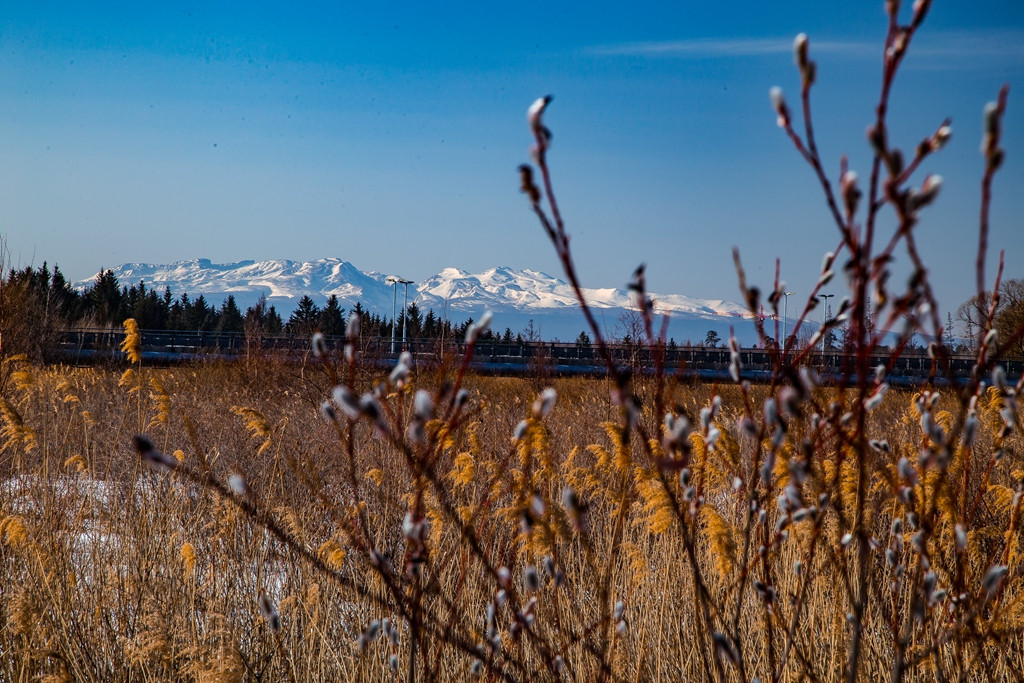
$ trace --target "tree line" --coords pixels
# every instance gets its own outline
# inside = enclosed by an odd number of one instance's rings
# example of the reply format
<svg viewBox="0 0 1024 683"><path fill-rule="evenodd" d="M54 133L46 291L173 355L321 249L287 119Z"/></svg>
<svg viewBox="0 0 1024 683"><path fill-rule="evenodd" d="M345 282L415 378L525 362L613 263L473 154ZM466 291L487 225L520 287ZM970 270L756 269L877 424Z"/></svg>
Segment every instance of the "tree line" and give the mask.
<svg viewBox="0 0 1024 683"><path fill-rule="evenodd" d="M393 325L391 318L366 310L359 302L347 312L333 294L321 307L309 296L303 296L286 320L264 296L243 311L231 294L216 306L202 295L192 297L186 291L176 295L167 287L160 289L146 285L144 281L128 286L122 285L111 270L102 270L90 286L81 290L74 288L56 265L51 269L45 261L40 267L11 268L0 281L0 356L23 352L39 358L62 331L72 328L117 329L127 318L134 318L141 329L310 335L317 331L327 335L344 335L348 320L354 315L360 318L362 335L390 337ZM394 326L395 337L414 339L446 339L463 337L473 319L458 324L439 316L430 308L425 314L413 302ZM486 339L524 340L507 328L502 336L489 331L482 336Z"/></svg>
<svg viewBox="0 0 1024 683"><path fill-rule="evenodd" d="M347 313L333 294L321 307L310 296L303 296L286 320L264 296L243 311L230 294L217 306L203 297L147 286L144 281L128 286L122 285L111 270L102 270L90 286L80 290L73 287L57 266L51 268L45 262L39 267L10 268L0 282L0 356L23 352L39 358L63 330L76 327L107 329L120 327L126 318L134 318L142 329L310 335L317 331L330 335L343 335L351 315L359 316L363 335L391 337L393 324L391 318L366 310L359 302ZM410 303L404 317L394 322L395 338L442 339L463 338L472 319L457 324L429 310L425 313L414 303ZM963 335L958 344L953 341L953 316L947 316L946 344L956 353L970 352L979 332L986 324L991 295L987 293L981 300L973 297L960 306L957 316ZM1001 339L1010 340L1024 319L1024 278L1002 281L993 325ZM506 342L539 341L530 324L522 333L488 331L481 338ZM825 340L826 349L843 349L842 330L831 330ZM707 346L718 346L724 342L712 329L703 343ZM1015 339L1009 355L1024 355L1024 339ZM584 331L575 343L587 345L590 341ZM620 340L628 345L633 339L627 329ZM922 351L912 341L907 350Z"/></svg>

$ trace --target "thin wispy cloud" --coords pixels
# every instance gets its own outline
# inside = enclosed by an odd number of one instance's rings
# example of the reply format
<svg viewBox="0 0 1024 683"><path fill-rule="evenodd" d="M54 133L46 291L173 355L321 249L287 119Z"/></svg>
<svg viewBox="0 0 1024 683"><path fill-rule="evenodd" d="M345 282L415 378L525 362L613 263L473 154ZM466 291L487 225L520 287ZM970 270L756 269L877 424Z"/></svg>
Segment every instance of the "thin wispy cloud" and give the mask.
<svg viewBox="0 0 1024 683"><path fill-rule="evenodd" d="M912 53L917 60L929 60L916 66L928 68L956 68L964 64L958 61L941 62L945 60L975 59L996 60L1003 63L1024 63L1024 29L980 29L974 30L929 32L923 29L915 39ZM673 41L638 42L595 46L586 49L587 54L608 57L643 57L655 59L711 59L770 56L791 53L793 37L787 37L686 39ZM855 58L871 58L880 56L879 42L875 41L817 39L811 34L811 55L837 55Z"/></svg>
<svg viewBox="0 0 1024 683"><path fill-rule="evenodd" d="M602 56L630 56L692 59L761 56L792 53L793 37L770 38L698 39L671 41L626 43L614 45L593 46L586 51L592 54ZM812 41L813 49L817 52L838 52L872 54L878 51L877 45L868 42L846 41L830 41L816 42Z"/></svg>
<svg viewBox="0 0 1024 683"><path fill-rule="evenodd" d="M921 32L915 42L914 53L922 57L931 57L952 58L956 57L996 59L1009 62L1024 62L1024 30L1016 29L995 29L991 30Z"/></svg>

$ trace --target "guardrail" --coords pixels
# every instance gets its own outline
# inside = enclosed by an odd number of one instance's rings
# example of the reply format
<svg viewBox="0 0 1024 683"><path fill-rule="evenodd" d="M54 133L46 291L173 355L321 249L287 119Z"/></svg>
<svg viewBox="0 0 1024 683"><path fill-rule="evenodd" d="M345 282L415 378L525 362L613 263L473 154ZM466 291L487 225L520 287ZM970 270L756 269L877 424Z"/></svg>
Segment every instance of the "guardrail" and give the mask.
<svg viewBox="0 0 1024 683"><path fill-rule="evenodd" d="M234 359L268 354L297 358L309 353L309 338L291 334L265 334L249 335L234 332L141 330L143 358L146 362L163 364L216 359ZM478 340L475 350L472 367L483 372L574 374L604 374L604 364L593 344ZM59 359L71 362L94 362L98 360L124 358L120 348L125 336L121 330L71 330L62 336L58 351ZM698 346L678 346L664 348L664 366L669 370L683 368L689 373L705 379L727 379L730 356L728 349ZM895 381L918 383L935 373L938 379L952 381L965 379L973 368L974 357L959 355L950 357L952 377L943 376L928 355L920 353L903 353L889 368L889 376ZM466 350L462 340L413 339L406 342L405 347L421 362L437 362L446 353L460 358ZM653 372L655 365L655 350L643 345L610 345L615 362L639 372ZM744 376L755 380L770 377L774 367L773 351L753 348L740 350ZM390 337L368 337L360 339L360 355L371 361L388 364L396 359L403 346L396 342L394 354ZM826 375L837 376L846 367L853 367L853 356L839 351L809 353L805 363ZM1024 370L1024 358L1000 360L1010 377L1019 377ZM346 338L324 337L328 351L340 353ZM871 365L890 365L890 358L886 353L872 358Z"/></svg>

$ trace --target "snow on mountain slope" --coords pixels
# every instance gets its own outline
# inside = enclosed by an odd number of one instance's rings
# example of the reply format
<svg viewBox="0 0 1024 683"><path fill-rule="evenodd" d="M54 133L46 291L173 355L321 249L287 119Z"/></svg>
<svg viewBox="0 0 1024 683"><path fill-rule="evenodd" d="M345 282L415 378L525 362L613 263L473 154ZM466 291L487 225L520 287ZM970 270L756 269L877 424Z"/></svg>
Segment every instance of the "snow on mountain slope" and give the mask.
<svg viewBox="0 0 1024 683"><path fill-rule="evenodd" d="M129 287L143 280L147 287L162 290L168 286L175 297L186 291L193 299L201 294L215 307L231 294L243 310L264 295L286 318L301 296L308 295L321 306L330 295L337 295L343 308L350 309L359 301L367 309L389 317L395 294L384 273L362 271L337 257L305 262L276 260L216 264L206 259L194 259L165 265L130 263L112 269L121 284ZM560 279L539 271L497 267L475 274L449 267L426 280L409 286L409 302L415 301L422 311L432 308L438 314L459 321L491 309L496 315L495 328L519 331L528 320L536 320L546 338L573 339L585 326L571 285ZM671 333L679 332L679 339L702 340L708 329L716 329L724 338L732 324L745 339L752 337L753 325L741 319L750 317L741 305L723 300L699 299L677 294L652 294L657 312L668 312L672 321ZM614 336L623 316L634 306L626 288L592 288L583 292L608 332ZM405 293L399 285L397 297L400 306ZM94 280L83 280L75 286L86 288Z"/></svg>
<svg viewBox="0 0 1024 683"><path fill-rule="evenodd" d="M385 283L385 275L378 273L365 273L336 257L307 262L280 260L257 261L248 260L225 264L215 264L207 259L194 259L165 265L130 263L111 269L121 284L128 286L144 281L147 287L162 290L168 286L175 297L186 292L193 298L202 295L216 307L230 294L243 310L264 296L285 314L291 311L302 296L308 295L321 305L330 295L337 295L342 304L353 305L359 300L368 308L381 310L392 303L391 286ZM91 285L92 279L75 283L79 288Z"/></svg>
<svg viewBox="0 0 1024 683"><path fill-rule="evenodd" d="M454 268L448 268L419 285L417 303L436 308L447 300L450 308L457 310L478 310L486 303L493 311L577 308L577 302L572 287L564 281L541 272L500 267L490 269L479 274L470 274ZM653 295L656 311L707 317L723 316L742 317L747 313L741 305L720 300L705 300L679 295ZM598 289L584 288L584 294L592 307L631 309L633 304L627 289L608 288Z"/></svg>

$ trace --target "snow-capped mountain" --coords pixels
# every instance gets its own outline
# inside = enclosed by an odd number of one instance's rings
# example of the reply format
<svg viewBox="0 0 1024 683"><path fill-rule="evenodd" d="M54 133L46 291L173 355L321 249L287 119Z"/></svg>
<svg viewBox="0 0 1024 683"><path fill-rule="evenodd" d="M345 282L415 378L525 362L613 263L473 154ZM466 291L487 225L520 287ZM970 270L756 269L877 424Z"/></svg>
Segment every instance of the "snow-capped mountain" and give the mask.
<svg viewBox="0 0 1024 683"><path fill-rule="evenodd" d="M181 261L167 265L131 263L111 269L122 285L129 286L143 281L148 288L170 288L174 297L186 292L193 298L202 295L215 307L232 294L242 311L263 296L286 317L301 297L308 294L319 306L334 294L346 310L360 302L363 307L389 318L396 294L385 273L361 271L342 259L328 258L305 262L285 260L256 261L216 264L206 259ZM538 271L498 267L474 274L455 268L446 268L427 280L409 285L408 298L424 312L432 308L437 315L459 322L489 309L496 315L493 325L498 332L508 328L518 334L532 319L534 329L545 339L573 340L586 326L570 284L560 279ZM686 340L701 341L712 328L726 339L730 324L745 344L754 340L754 326L742 305L722 300L699 299L677 294L651 294L657 312L670 314L670 334L681 343ZM626 288L597 288L583 290L605 332L614 338L636 331L628 329L632 300ZM400 284L396 295L400 307L406 293ZM91 286L92 279L75 283L80 288Z"/></svg>
<svg viewBox="0 0 1024 683"><path fill-rule="evenodd" d="M263 296L286 317L302 296L308 295L320 305L331 295L337 295L343 306L350 307L360 300L367 309L390 309L392 298L391 285L385 282L386 274L374 272L365 273L344 260L330 258L306 262L283 260L254 261L248 260L225 264L216 264L207 259L196 259L176 262L168 265L129 263L111 269L122 285L129 286L144 281L147 287L162 290L168 286L175 297L187 292L192 299L202 294L215 307L229 295L233 295L242 311ZM75 283L79 287L89 286L92 280Z"/></svg>

